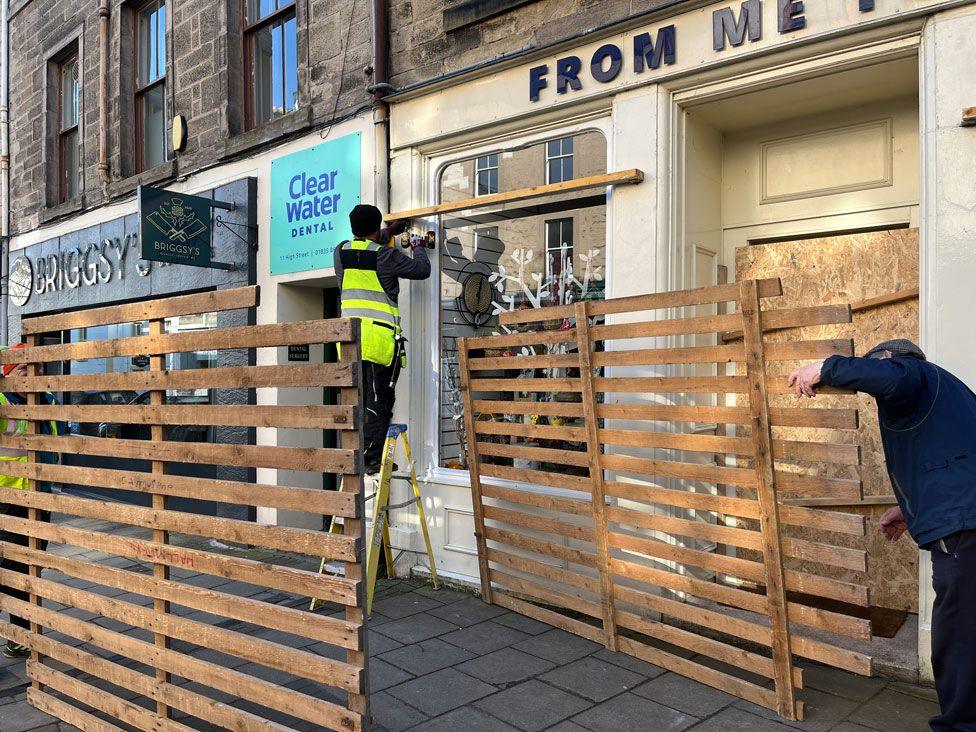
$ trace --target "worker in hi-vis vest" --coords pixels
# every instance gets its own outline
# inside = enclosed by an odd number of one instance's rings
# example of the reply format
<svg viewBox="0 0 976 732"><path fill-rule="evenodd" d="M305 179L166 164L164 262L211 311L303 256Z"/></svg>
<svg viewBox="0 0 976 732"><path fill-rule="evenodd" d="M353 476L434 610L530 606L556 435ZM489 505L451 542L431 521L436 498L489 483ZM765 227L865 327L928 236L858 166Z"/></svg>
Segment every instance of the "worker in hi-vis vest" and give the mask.
<svg viewBox="0 0 976 732"><path fill-rule="evenodd" d="M5 502L2 498L7 491L26 490L30 487L26 477L10 475L4 469L4 464L28 461L27 450L0 445L0 515L13 518L25 519L29 516L27 507ZM28 430L28 420L0 418L0 435L25 435ZM0 527L0 541L28 547L28 537L16 531ZM11 640L2 649L3 657L18 658L30 655L30 649ZM28 565L5 557L0 545L0 568L24 574L28 574ZM27 400L23 393L0 391L0 406L26 404ZM21 378L27 375L26 367L22 364L5 364L2 368L3 378ZM40 422L40 433L56 436L64 433L63 425L53 421ZM30 599L27 592L0 585L0 592L24 601ZM39 452L38 461L50 463L59 461L55 453ZM26 619L11 615L10 622L27 630L31 625ZM49 512L39 510L38 519L44 521L50 520ZM38 489L50 493L50 483L42 482L38 484ZM58 404L53 394L45 393L45 399L50 404ZM46 548L46 540L39 540L38 545L43 552ZM11 348L24 348L25 344L20 343Z"/></svg>
<svg viewBox="0 0 976 732"><path fill-rule="evenodd" d="M395 397L395 386L401 369L406 366L405 340L402 335L398 301L400 289L399 279L422 280L430 276L431 268L423 238L411 237L413 258L396 249L395 235L405 229L405 224L395 224L384 230L381 212L374 205L356 205L349 215L353 239L340 244L334 255L335 272L341 287L341 316L358 318L361 322L361 341L364 389L364 469L366 473L379 472L386 434L392 417Z"/></svg>

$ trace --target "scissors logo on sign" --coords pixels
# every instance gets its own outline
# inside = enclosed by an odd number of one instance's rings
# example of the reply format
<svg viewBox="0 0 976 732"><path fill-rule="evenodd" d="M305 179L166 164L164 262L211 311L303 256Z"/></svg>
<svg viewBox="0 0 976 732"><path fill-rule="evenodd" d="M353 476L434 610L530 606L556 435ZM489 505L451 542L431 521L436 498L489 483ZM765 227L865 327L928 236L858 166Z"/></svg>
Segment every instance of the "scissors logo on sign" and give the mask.
<svg viewBox="0 0 976 732"><path fill-rule="evenodd" d="M172 241L184 243L188 241L207 230L206 224L199 219L193 209L185 205L182 199L174 198L162 204L158 210L148 215L147 220L166 237Z"/></svg>

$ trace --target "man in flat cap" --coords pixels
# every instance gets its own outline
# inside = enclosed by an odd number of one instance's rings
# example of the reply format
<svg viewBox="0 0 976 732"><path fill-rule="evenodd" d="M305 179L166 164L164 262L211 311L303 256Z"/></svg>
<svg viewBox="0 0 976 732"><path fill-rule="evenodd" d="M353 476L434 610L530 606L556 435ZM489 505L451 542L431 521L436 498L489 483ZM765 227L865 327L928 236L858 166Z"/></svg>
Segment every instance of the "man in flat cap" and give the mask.
<svg viewBox="0 0 976 732"><path fill-rule="evenodd" d="M900 339L877 344L862 358L832 356L822 363L809 365L791 372L787 380L798 396L814 397L819 384L864 392L875 398L888 473L899 505L884 513L879 526L889 540L897 540L907 530L921 548L931 551L935 599L932 624L932 664L942 713L929 722L934 732L976 731L976 394L948 371L927 361L925 354L911 341Z"/></svg>

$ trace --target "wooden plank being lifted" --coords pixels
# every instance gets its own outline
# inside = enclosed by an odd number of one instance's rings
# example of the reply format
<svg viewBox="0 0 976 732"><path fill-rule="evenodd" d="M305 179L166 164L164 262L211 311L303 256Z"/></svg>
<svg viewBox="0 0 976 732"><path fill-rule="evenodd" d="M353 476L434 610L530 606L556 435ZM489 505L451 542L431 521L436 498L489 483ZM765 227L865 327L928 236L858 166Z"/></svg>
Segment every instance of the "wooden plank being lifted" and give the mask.
<svg viewBox="0 0 976 732"><path fill-rule="evenodd" d="M110 324L139 322L146 320L224 311L253 307L259 305L259 286L248 286L173 297L151 299L133 303L86 309L72 312L36 317L24 317L20 323L23 335L44 333Z"/></svg>
<svg viewBox="0 0 976 732"><path fill-rule="evenodd" d="M525 201L552 195L570 193L597 188L605 188L610 186L641 183L644 179L644 173L638 169L631 169L618 172L579 178L561 183L530 187L496 194L483 196L392 213L387 216L385 220L392 221L424 217L472 209L478 209L510 203Z"/></svg>

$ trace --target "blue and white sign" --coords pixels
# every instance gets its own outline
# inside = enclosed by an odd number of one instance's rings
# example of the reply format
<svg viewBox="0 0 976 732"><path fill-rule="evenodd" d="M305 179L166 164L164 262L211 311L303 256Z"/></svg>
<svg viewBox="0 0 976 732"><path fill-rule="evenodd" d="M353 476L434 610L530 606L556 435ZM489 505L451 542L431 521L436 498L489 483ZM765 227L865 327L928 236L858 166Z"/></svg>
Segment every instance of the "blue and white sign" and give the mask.
<svg viewBox="0 0 976 732"><path fill-rule="evenodd" d="M272 276L333 266L333 250L341 242L350 237L348 216L353 207L360 202L361 178L361 134L355 133L273 160L271 166L270 268Z"/></svg>

